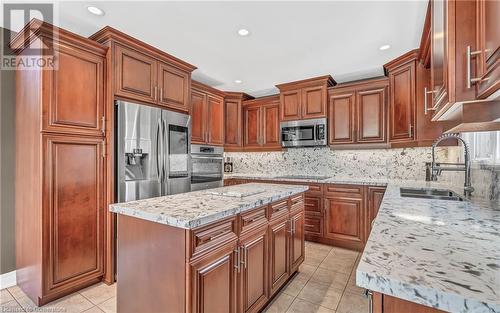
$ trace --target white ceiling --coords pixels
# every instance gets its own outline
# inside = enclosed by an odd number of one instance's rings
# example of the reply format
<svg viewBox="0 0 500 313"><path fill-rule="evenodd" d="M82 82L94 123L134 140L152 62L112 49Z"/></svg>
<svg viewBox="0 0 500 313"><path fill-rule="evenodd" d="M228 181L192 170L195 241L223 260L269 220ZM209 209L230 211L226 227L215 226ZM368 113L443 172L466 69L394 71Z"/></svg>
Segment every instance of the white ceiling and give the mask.
<svg viewBox="0 0 500 313"><path fill-rule="evenodd" d="M382 64L418 46L426 13L427 1L333 1L313 2L309 1L249 2L206 1L202 2L154 2L134 1L58 2L59 26L88 37L104 26L109 25L186 61L198 67L192 78L223 90L243 91L256 96L276 93L275 84L329 74L338 82L342 82L382 75ZM90 14L85 7L92 4L106 11L102 17ZM248 37L237 36L237 30L243 27L249 29L251 33ZM391 49L384 51L377 49L384 44L391 44ZM243 80L241 84L234 83L236 79Z"/></svg>

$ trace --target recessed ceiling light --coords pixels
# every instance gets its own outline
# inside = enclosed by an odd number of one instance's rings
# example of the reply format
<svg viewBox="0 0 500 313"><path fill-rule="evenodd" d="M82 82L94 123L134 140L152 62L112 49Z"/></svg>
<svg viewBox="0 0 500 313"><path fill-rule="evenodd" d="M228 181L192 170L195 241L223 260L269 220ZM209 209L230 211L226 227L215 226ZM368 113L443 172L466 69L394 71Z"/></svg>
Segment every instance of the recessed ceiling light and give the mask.
<svg viewBox="0 0 500 313"><path fill-rule="evenodd" d="M243 37L248 36L250 33L248 29L242 28L238 30L238 35L242 36Z"/></svg>
<svg viewBox="0 0 500 313"><path fill-rule="evenodd" d="M89 12L95 15L102 16L106 13L101 9L97 7L93 6L88 6L87 9Z"/></svg>
<svg viewBox="0 0 500 313"><path fill-rule="evenodd" d="M385 45L383 45L379 47L379 51L380 49L381 51L389 49L391 46L387 44Z"/></svg>
<svg viewBox="0 0 500 313"><path fill-rule="evenodd" d="M243 82L240 80L235 80L234 82L237 84L241 84Z"/></svg>

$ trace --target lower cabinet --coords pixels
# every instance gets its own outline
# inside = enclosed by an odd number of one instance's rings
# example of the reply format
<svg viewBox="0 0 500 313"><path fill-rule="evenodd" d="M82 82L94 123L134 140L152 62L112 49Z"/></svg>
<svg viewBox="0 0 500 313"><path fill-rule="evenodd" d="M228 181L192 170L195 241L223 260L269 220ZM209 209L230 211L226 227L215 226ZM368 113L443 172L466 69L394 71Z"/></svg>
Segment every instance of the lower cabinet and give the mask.
<svg viewBox="0 0 500 313"><path fill-rule="evenodd" d="M289 221L287 215L271 223L269 227L270 241L269 240L270 246L269 250L270 256L270 285L271 293L275 293L286 281L289 275L288 266L289 262L288 257L288 227Z"/></svg>
<svg viewBox="0 0 500 313"><path fill-rule="evenodd" d="M336 244L349 248L362 249L364 245L363 220L364 209L363 208L363 199L334 197L326 196L325 199L325 231L324 236L329 239L336 241Z"/></svg>
<svg viewBox="0 0 500 313"><path fill-rule="evenodd" d="M223 313L231 313L236 311L236 288L238 272L237 270L239 259L234 251L236 247L236 242L232 242L220 248L217 252L199 260L191 264L192 278L192 302L193 312L206 313L218 312Z"/></svg>
<svg viewBox="0 0 500 313"><path fill-rule="evenodd" d="M304 226L305 218L303 210L296 213L291 213L290 222L290 227L289 231L290 235L290 268L289 272L292 273L296 271L304 260L305 256Z"/></svg>
<svg viewBox="0 0 500 313"><path fill-rule="evenodd" d="M369 297L371 298L369 312L378 313L399 313L403 312L420 313L444 313L445 311L440 310L398 298L386 295L376 292L370 292Z"/></svg>

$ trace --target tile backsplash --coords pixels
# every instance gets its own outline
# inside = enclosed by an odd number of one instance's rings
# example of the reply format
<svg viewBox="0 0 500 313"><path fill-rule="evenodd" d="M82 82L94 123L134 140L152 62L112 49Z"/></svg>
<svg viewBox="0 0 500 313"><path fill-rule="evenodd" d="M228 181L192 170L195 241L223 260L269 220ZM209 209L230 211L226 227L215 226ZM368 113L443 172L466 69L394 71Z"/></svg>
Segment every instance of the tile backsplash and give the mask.
<svg viewBox="0 0 500 313"><path fill-rule="evenodd" d="M325 148L296 148L278 152L226 152L224 156L233 158L233 172L241 174L263 174L277 176L294 174L299 175L324 175L342 177L355 177L419 180L425 180L425 162L430 162L432 159L430 147L405 148L397 149L345 150L333 150ZM499 171L481 168L474 164L472 173L473 185L476 189L475 195L489 198L493 200L498 200L499 194ZM458 162L463 147L439 147L436 151L436 160L442 162ZM445 172L438 180L447 181L457 186L463 186L463 172Z"/></svg>

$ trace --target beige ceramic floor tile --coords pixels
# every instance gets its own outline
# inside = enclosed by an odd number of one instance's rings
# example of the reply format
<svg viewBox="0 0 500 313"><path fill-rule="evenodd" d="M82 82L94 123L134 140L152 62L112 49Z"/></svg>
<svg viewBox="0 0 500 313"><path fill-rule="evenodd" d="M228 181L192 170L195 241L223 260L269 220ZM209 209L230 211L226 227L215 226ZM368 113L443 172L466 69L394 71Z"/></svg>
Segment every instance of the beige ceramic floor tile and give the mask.
<svg viewBox="0 0 500 313"><path fill-rule="evenodd" d="M331 246L318 243L312 242L306 242L306 247L308 247L320 250L324 250L329 252L331 251L333 247Z"/></svg>
<svg viewBox="0 0 500 313"><path fill-rule="evenodd" d="M295 298L292 296L282 292L280 292L267 307L267 308L263 310L263 312L270 313L283 313L287 311L287 310L290 306Z"/></svg>
<svg viewBox="0 0 500 313"><path fill-rule="evenodd" d="M74 293L70 295L57 300L50 303L40 308L42 309L55 311L69 313L80 313L85 311L95 306L91 302L81 295L77 293ZM59 310L62 309L62 311Z"/></svg>
<svg viewBox="0 0 500 313"><path fill-rule="evenodd" d="M359 253L359 252L342 248L337 247L333 247L332 249L332 253L336 254L338 256L342 257L346 257L351 258L355 260L358 257Z"/></svg>
<svg viewBox="0 0 500 313"><path fill-rule="evenodd" d="M284 294L285 293L291 296L296 297L302 289L306 284L309 279L305 274L298 273L298 274L293 277L284 287L282 290Z"/></svg>
<svg viewBox="0 0 500 313"><path fill-rule="evenodd" d="M8 290L15 299L21 306L22 308L26 310L33 309L37 308L36 304L29 299L27 295L17 286L13 286L13 287L8 288Z"/></svg>
<svg viewBox="0 0 500 313"><path fill-rule="evenodd" d="M101 284L94 285L80 291L82 295L96 305L101 303L113 297L116 297L116 284L110 285L110 286L103 283L99 283Z"/></svg>
<svg viewBox="0 0 500 313"><path fill-rule="evenodd" d="M297 297L303 300L334 310L336 309L340 300L342 296L343 290L323 284L311 281L309 281L304 287L301 291Z"/></svg>
<svg viewBox="0 0 500 313"><path fill-rule="evenodd" d="M350 257L346 258L346 257L342 258L333 253L330 253L323 261L318 267L322 268L343 273L349 275L354 267L355 261L357 259Z"/></svg>
<svg viewBox="0 0 500 313"><path fill-rule="evenodd" d="M0 305L5 303L13 301L14 299L13 297L7 289L4 289L0 290Z"/></svg>
<svg viewBox="0 0 500 313"><path fill-rule="evenodd" d="M307 264L301 264L299 268L298 272L305 275L307 277L311 277L316 270L317 268L316 266L312 266Z"/></svg>
<svg viewBox="0 0 500 313"><path fill-rule="evenodd" d="M14 298L11 299L13 300L0 304L0 312L24 312L24 310Z"/></svg>
<svg viewBox="0 0 500 313"><path fill-rule="evenodd" d="M346 291L356 294L361 295L363 295L366 289L356 286L356 274L354 270L353 272L352 272L347 284Z"/></svg>
<svg viewBox="0 0 500 313"><path fill-rule="evenodd" d="M98 305L99 308L106 313L116 313L117 309L116 308L116 297L114 297Z"/></svg>
<svg viewBox="0 0 500 313"><path fill-rule="evenodd" d="M337 309L337 313L364 313L368 312L368 300L366 297L356 294L348 292L345 292L341 300Z"/></svg>
<svg viewBox="0 0 500 313"><path fill-rule="evenodd" d="M316 258L320 258L324 259L330 252L326 250L317 249L312 247L306 247L305 249L305 253L306 257L308 256Z"/></svg>
<svg viewBox="0 0 500 313"><path fill-rule="evenodd" d="M90 309L83 312L84 313L103 313L105 312L98 308L100 307L96 306L95 306L91 308Z"/></svg>
<svg viewBox="0 0 500 313"><path fill-rule="evenodd" d="M298 298L296 298L288 310L287 313L335 313L335 311L311 303Z"/></svg>
<svg viewBox="0 0 500 313"><path fill-rule="evenodd" d="M316 282L328 285L336 289L344 289L347 284L348 278L349 280L349 275L321 268L318 268L311 278L310 280Z"/></svg>

